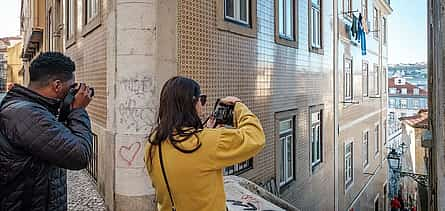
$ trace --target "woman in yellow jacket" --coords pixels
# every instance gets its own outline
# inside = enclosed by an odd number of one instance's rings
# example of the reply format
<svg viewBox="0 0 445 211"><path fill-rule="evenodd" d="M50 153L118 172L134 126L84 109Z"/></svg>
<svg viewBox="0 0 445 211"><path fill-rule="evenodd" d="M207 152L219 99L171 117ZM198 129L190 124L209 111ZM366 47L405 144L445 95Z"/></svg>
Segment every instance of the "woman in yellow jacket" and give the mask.
<svg viewBox="0 0 445 211"><path fill-rule="evenodd" d="M202 113L202 108L205 104L205 95L201 95L199 84L193 80L182 77L174 77L166 82L161 91L160 104L156 127L150 135L150 138L145 150L145 163L157 195L158 205L158 210L163 211L177 210L182 211L226 211L223 177L222 169L249 159L256 154L264 147L265 139L263 130L257 117L236 97L227 97L221 100L224 104L234 104L234 121L236 128L230 129L221 127L213 129L211 126L215 124L213 119L210 120L209 128L204 128L199 117Z"/></svg>

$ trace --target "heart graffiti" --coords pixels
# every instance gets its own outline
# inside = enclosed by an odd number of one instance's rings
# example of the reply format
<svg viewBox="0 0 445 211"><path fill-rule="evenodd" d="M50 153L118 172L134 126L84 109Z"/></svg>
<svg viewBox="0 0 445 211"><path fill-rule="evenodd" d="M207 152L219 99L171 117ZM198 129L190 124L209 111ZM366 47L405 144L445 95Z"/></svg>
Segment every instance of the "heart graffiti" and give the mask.
<svg viewBox="0 0 445 211"><path fill-rule="evenodd" d="M137 154L141 148L141 144L140 142L136 142L128 146L121 146L119 150L120 157L127 162L128 166L131 166Z"/></svg>

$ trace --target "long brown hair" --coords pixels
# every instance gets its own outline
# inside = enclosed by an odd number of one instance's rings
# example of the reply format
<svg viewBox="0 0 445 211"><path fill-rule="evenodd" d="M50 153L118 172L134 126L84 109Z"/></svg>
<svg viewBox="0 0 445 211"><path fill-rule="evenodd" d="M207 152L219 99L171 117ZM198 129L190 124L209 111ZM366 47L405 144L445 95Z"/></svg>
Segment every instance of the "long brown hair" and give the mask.
<svg viewBox="0 0 445 211"><path fill-rule="evenodd" d="M150 134L149 138L150 146L149 150L150 154L150 162L152 158L152 145L158 145L167 140L178 150L184 153L191 153L199 149L201 145L198 138L198 144L192 149L184 149L178 146L177 144L186 140L192 136L196 136L203 129L203 125L199 116L195 108L196 103L198 103L201 93L199 84L195 81L191 79L179 76L177 76L168 80L164 85L161 91L159 107L156 125Z"/></svg>

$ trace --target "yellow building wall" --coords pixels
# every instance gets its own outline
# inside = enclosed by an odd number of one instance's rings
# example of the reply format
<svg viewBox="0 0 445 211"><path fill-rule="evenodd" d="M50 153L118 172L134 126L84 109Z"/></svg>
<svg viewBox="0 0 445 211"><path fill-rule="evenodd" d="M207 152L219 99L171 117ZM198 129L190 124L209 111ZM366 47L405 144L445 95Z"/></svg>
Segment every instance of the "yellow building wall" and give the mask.
<svg viewBox="0 0 445 211"><path fill-rule="evenodd" d="M21 70L23 66L21 57L22 47L22 43L20 42L18 43L17 43L13 46L8 48L7 57L7 83L15 83L23 85L23 75L22 75L20 70Z"/></svg>

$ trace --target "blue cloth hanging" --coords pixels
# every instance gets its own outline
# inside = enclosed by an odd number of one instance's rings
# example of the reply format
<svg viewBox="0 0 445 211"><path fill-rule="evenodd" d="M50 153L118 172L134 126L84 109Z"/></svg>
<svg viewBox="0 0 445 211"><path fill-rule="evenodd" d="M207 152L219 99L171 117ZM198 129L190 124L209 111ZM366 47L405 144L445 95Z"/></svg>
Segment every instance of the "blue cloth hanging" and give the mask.
<svg viewBox="0 0 445 211"><path fill-rule="evenodd" d="M362 22L362 16L360 12L358 23L358 30L356 40L358 40L361 44L361 48L362 54L363 56L367 54L366 43L366 34L363 27Z"/></svg>

